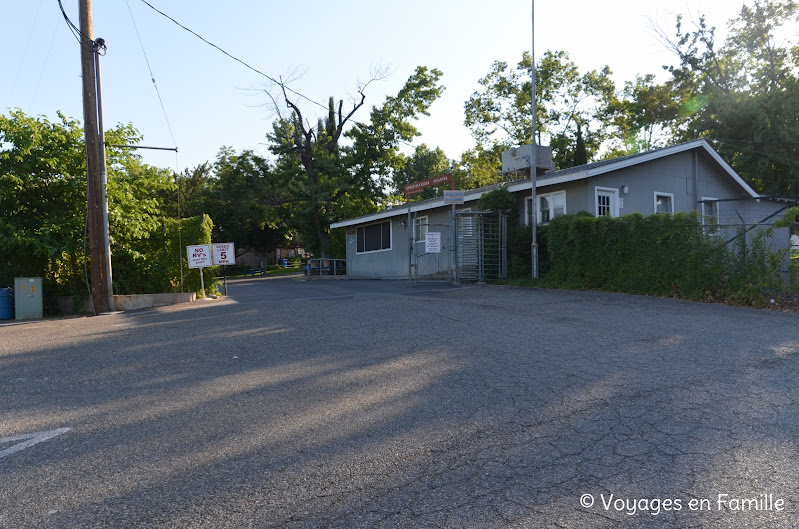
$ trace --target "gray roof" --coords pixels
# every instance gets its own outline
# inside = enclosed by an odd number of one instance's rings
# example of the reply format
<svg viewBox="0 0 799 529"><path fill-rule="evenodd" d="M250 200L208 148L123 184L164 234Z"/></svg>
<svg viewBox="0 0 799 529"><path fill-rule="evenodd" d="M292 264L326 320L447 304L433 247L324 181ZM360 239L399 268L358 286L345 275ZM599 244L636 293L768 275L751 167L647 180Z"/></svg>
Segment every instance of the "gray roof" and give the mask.
<svg viewBox="0 0 799 529"><path fill-rule="evenodd" d="M700 149L708 153L727 173L735 181L752 197L759 196L721 157L706 140L700 139L671 146L559 170L549 172L537 177L536 187L540 187L592 177L597 175L694 149ZM464 201L478 200L483 194L504 187L513 193L531 187L531 178L499 183L464 191ZM408 208L404 205L331 224L331 228L350 226L365 221L375 221L407 213ZM411 212L444 206L443 197L435 197L410 204Z"/></svg>

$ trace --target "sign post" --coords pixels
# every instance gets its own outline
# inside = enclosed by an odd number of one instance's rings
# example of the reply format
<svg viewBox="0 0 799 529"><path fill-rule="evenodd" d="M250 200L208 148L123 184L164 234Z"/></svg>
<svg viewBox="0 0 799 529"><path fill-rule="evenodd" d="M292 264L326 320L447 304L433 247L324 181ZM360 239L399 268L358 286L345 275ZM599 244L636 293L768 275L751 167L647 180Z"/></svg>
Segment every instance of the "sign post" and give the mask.
<svg viewBox="0 0 799 529"><path fill-rule="evenodd" d="M223 269L223 282L226 297L228 295L226 279L226 266L229 264L235 264L235 250L234 243L230 242L228 243L213 243L212 246L213 251L212 254L212 261L214 265L222 265Z"/></svg>
<svg viewBox="0 0 799 529"><path fill-rule="evenodd" d="M200 272L201 286L201 294L203 298L205 297L204 286L203 268L212 266L210 245L204 244L187 246L187 253L189 268L199 268Z"/></svg>

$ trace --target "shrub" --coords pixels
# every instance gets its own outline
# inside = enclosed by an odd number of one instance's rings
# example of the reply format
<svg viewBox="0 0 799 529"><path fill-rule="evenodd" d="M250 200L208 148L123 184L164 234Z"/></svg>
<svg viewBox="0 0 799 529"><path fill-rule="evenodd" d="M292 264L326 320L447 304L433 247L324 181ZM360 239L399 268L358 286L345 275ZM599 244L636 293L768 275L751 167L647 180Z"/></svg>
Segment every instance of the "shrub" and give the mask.
<svg viewBox="0 0 799 529"><path fill-rule="evenodd" d="M501 188L489 192L483 195L478 202L478 208L482 211L494 211L507 213L511 219L517 218L516 207L516 197L505 188Z"/></svg>
<svg viewBox="0 0 799 529"><path fill-rule="evenodd" d="M198 270L188 268L188 259L185 247L192 244L210 244L213 224L207 214L195 217L182 219L165 219L161 227L150 233L147 237L136 241L131 245L121 248L112 247L113 281L115 294L133 294L179 292L181 287L181 263L182 267L183 288L184 292L200 292L201 284ZM216 294L219 281L216 277L216 267L202 269L206 294Z"/></svg>
<svg viewBox="0 0 799 529"><path fill-rule="evenodd" d="M637 214L616 218L602 217L596 218L588 214L569 215L555 219L540 231L542 242L540 254L545 285L569 288L601 289L631 293L679 297L698 300L730 300L752 304L762 302L764 293L784 285L780 272L780 263L785 258L769 246L771 233L767 229L740 239L730 246L723 238L705 232L695 213L643 215ZM529 248L525 253L521 236L512 236L508 246L519 252L511 257L511 270L522 267L516 256L529 257Z"/></svg>

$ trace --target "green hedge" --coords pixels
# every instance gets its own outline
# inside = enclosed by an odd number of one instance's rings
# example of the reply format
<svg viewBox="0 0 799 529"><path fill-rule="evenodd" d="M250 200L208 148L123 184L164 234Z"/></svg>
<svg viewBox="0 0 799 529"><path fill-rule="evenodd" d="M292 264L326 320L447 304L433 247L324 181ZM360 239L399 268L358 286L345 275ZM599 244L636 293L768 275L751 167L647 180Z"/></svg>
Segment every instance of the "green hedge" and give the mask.
<svg viewBox="0 0 799 529"><path fill-rule="evenodd" d="M646 216L635 214L617 218L603 217L596 218L588 214L560 217L549 224L547 234L549 274L548 279L572 288L597 288L639 294L670 295L695 299L714 298L723 295L728 271L728 256L725 243L718 238L706 236L697 217L691 214L679 213L674 215L663 214Z"/></svg>
<svg viewBox="0 0 799 529"><path fill-rule="evenodd" d="M199 269L189 269L186 246L194 244L210 244L213 222L206 214L196 217L181 219L179 228L178 219L165 219L160 228L150 233L148 237L138 240L130 248L112 248L112 255L114 291L117 294L133 294L179 292L181 288L181 261L182 263L183 291L200 293L201 288ZM218 281L215 271L216 267L203 269L206 295L218 293Z"/></svg>
<svg viewBox="0 0 799 529"><path fill-rule="evenodd" d="M770 235L767 231L750 238L745 249L741 241L729 246L724 238L705 233L700 221L694 213L661 214L645 216L634 214L618 218L602 217L596 218L586 213L556 218L540 231L540 267L543 285L566 288L597 289L639 294L670 296L699 300L727 300L756 304L765 292L785 286L779 271L780 256L771 254L766 240ZM516 257L529 261L529 239L512 233L508 250L521 252L511 257L510 268L512 273L523 264Z"/></svg>

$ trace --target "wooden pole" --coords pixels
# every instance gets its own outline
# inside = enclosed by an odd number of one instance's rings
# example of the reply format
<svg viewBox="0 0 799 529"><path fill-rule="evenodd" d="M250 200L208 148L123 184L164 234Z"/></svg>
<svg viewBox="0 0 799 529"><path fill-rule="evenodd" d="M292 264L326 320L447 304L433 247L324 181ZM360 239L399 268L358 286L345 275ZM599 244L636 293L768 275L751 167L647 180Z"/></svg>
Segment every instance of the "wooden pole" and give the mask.
<svg viewBox="0 0 799 529"><path fill-rule="evenodd" d="M95 314L109 311L104 242L103 208L102 204L103 192L99 162L99 140L97 111L96 76L94 55L95 51L92 23L91 0L79 0L81 60L85 140L87 164L88 226L90 253L91 291Z"/></svg>
<svg viewBox="0 0 799 529"><path fill-rule="evenodd" d="M532 110L531 114L532 128L531 145L532 149L531 158L531 166L530 170L531 176L531 217L530 221L532 226L531 245L531 258L532 278L537 279L539 275L538 270L539 259L538 252L537 229L537 157L536 134L536 115L537 111L536 90L536 73L535 48L534 44L535 40L535 2L532 0L531 5L532 9L531 28L532 26L531 60L532 64L531 73L531 92Z"/></svg>

